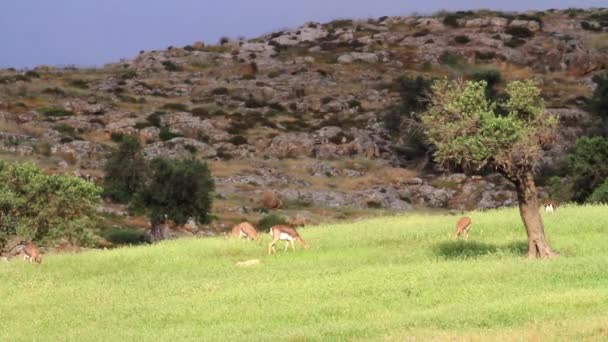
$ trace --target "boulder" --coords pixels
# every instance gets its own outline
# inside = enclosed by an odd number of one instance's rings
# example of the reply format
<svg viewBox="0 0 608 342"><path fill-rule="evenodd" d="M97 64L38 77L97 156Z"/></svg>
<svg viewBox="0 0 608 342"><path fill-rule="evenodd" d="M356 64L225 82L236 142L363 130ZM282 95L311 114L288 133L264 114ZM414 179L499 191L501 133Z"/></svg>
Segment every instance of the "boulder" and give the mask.
<svg viewBox="0 0 608 342"><path fill-rule="evenodd" d="M376 53L367 53L353 52L351 53L344 54L338 57L338 62L342 64L349 64L357 61L369 63L371 64L378 63L379 59Z"/></svg>
<svg viewBox="0 0 608 342"><path fill-rule="evenodd" d="M273 138L270 145L264 152L265 155L277 158L282 158L305 157L312 156L314 148L314 143L307 133L286 133Z"/></svg>

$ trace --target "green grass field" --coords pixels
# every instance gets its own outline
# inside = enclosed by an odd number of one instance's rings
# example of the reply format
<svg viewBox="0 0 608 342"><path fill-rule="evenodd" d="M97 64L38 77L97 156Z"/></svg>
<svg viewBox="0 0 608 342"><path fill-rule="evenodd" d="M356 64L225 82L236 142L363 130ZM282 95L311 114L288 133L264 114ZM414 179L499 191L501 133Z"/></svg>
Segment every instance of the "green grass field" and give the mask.
<svg viewBox="0 0 608 342"><path fill-rule="evenodd" d="M271 237L265 233L261 243L213 238L170 241L151 246L88 252L75 255L48 255L39 267L17 260L0 263L0 341L42 340L47 341L175 341L356 340L526 340L541 341L608 340L608 206L559 207L556 215L544 215L547 234L552 245L561 255L555 260L534 261L524 258L527 246L523 226L515 209L471 213L474 223L469 241L455 241L453 233L457 217L415 215L380 218L349 224L304 228L300 234L312 244L311 249L282 253L282 242L276 256L265 256L265 248ZM255 258L260 259L259 265L244 268L236 266L237 262Z"/></svg>

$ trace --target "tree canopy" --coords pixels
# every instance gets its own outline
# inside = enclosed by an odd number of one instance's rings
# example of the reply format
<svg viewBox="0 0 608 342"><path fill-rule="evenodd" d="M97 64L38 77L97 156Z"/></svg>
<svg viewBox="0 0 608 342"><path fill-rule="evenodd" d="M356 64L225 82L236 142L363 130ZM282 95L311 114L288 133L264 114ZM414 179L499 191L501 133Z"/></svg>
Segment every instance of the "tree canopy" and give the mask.
<svg viewBox="0 0 608 342"><path fill-rule="evenodd" d="M179 224L186 223L191 216L201 222L208 222L212 203L212 194L214 190L214 183L206 164L195 159L172 161L157 158L149 164L149 173L146 181L140 191L136 193L132 204L132 208L147 215L152 222L153 226L163 222L166 217Z"/></svg>
<svg viewBox="0 0 608 342"><path fill-rule="evenodd" d="M13 236L40 242L59 240L63 238L75 243L88 243L90 238L88 228L92 227L95 216L95 208L100 198L102 189L89 182L74 176L62 175L48 175L36 165L31 163L10 163L0 162L0 246Z"/></svg>
<svg viewBox="0 0 608 342"><path fill-rule="evenodd" d="M487 85L485 81L450 81L443 79L435 82L432 87L431 102L428 109L422 116L423 127L429 140L436 148L435 157L438 162L445 165L457 164L467 168L478 170L488 167L497 170L510 179L516 179L526 172L534 170L538 163L543 148L552 143L557 128L558 120L547 112L537 86L531 81L513 81L508 84L506 90L508 97L506 101L498 103L488 99L486 89Z"/></svg>
<svg viewBox="0 0 608 342"><path fill-rule="evenodd" d="M104 195L119 203L128 203L132 197L141 187L143 183L146 166L141 149L141 145L137 139L127 136L122 136L118 150L112 152L107 161L104 168L105 173L104 182Z"/></svg>

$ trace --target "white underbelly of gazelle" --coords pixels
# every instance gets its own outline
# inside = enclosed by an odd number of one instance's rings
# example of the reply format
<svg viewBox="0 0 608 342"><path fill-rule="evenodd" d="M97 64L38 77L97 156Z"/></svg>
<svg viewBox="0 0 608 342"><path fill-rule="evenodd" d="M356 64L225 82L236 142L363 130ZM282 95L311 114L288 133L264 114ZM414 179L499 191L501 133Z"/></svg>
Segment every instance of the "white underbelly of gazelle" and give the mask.
<svg viewBox="0 0 608 342"><path fill-rule="evenodd" d="M280 239L281 240L288 241L292 241L295 239L292 236L286 233L280 233L279 237Z"/></svg>

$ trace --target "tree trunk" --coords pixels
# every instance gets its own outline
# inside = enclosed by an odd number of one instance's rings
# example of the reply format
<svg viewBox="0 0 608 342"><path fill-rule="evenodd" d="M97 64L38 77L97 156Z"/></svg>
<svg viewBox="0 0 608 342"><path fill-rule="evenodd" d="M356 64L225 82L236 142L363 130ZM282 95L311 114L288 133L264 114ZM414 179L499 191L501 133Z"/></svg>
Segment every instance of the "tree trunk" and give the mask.
<svg viewBox="0 0 608 342"><path fill-rule="evenodd" d="M519 203L520 215L525 226L528 237L528 258L550 258L557 255L551 249L545 237L544 228L541 216L539 212L539 207L536 188L532 172L526 172L523 176L515 181Z"/></svg>
<svg viewBox="0 0 608 342"><path fill-rule="evenodd" d="M153 222L151 228L151 239L153 243L156 242L160 241L165 239L164 232L164 224L161 222Z"/></svg>

